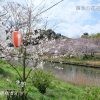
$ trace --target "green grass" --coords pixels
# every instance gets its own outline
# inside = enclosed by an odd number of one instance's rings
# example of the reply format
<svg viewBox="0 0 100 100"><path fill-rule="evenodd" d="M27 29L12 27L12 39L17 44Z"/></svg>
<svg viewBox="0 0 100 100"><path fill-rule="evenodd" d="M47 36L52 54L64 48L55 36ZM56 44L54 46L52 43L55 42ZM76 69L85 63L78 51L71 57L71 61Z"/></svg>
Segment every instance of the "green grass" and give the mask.
<svg viewBox="0 0 100 100"><path fill-rule="evenodd" d="M39 92L37 88L34 87L30 78L28 78L26 86L26 90L28 91L28 96L29 100L100 100L100 87L89 87L81 86L77 86L67 83L65 83L61 81L54 78L50 85L47 89L47 91L44 95ZM18 75L17 75L15 70L10 67L10 65L8 65L5 61L1 61L0 59L0 91L6 91L8 89L13 89L17 91L21 89L20 88L16 83L16 79L17 80L19 79ZM4 95L0 95L0 100L6 100L6 96ZM21 67L17 67L17 68L22 75L22 69ZM28 73L29 69L28 67L26 70L26 73ZM31 73L30 77L31 77L33 73Z"/></svg>

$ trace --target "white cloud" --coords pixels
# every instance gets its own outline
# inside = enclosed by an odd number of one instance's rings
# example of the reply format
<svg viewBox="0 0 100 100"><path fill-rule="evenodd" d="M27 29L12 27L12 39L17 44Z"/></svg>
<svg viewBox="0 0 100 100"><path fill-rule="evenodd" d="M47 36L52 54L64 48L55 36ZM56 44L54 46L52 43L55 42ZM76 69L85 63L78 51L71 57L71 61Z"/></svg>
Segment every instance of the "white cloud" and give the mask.
<svg viewBox="0 0 100 100"><path fill-rule="evenodd" d="M47 17L48 16L50 17L47 19L51 20L51 19L55 21L56 19L58 22L58 19L61 24L59 24L59 28L55 30L59 33L61 33L67 36L72 37L79 34L79 32L81 32L80 28L81 30L83 26L81 28L81 24L82 22L91 18L91 12L85 11L80 11L82 10L78 11L76 10L76 6L87 5L91 3L90 0L83 0L85 1L80 0L76 3L77 2L73 1L72 2L67 0L65 1L61 4L51 10L49 10L51 11L47 13ZM46 14L45 15L46 17Z"/></svg>
<svg viewBox="0 0 100 100"><path fill-rule="evenodd" d="M52 14L50 16L49 14L49 19L60 20L58 21L63 23L59 24L59 28L55 30L58 32L70 37L77 37L81 35L81 34L85 32L92 33L100 32L99 28L100 26L99 22L96 24L91 24L91 25L87 23L87 20L91 20L92 22L93 14L92 16L92 11L81 10L77 11L76 8L76 6L92 6L92 4L91 0L87 0L81 1L83 0L79 0L76 2L74 1L70 2L72 1L67 1L57 7L54 8L56 9L51 10ZM65 6L64 4L65 3Z"/></svg>
<svg viewBox="0 0 100 100"><path fill-rule="evenodd" d="M95 33L100 31L99 29L100 25L99 22L95 24L90 25L90 24L87 23L87 20L91 20L91 22L93 17L92 13L91 15L92 11L80 10L76 10L76 6L86 6L90 5L91 7L92 3L92 0L64 0L62 3L55 7L50 10L42 15L42 16L45 20L46 17L48 17L49 25L48 27L52 27L54 24L55 23L59 23L58 27L55 31L64 35L71 37L76 37L81 35L82 33L87 32L91 33ZM44 3L42 3L41 6L44 4L45 4L45 8L47 8L51 6L53 4L59 1L57 0L44 0ZM40 4L42 0L26 0L28 2L30 1L34 3L34 6L36 6ZM25 2L25 0L13 0L14 1L21 2L19 1L24 2ZM11 0L6 0L9 1Z"/></svg>

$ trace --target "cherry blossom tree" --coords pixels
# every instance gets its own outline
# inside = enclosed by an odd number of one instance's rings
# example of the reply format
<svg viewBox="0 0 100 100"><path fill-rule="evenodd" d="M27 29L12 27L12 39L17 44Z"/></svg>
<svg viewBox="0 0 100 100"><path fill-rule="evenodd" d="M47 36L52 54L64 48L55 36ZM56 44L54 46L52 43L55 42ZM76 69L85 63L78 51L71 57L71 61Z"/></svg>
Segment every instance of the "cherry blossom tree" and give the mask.
<svg viewBox="0 0 100 100"><path fill-rule="evenodd" d="M35 7L32 5L29 6L28 4L24 5L18 4L20 3L13 2L9 2L5 5L2 6L4 13L2 11L2 15L1 13L0 18L2 18L1 22L2 22L1 26L6 28L4 30L8 36L8 40L11 39L12 33L15 30L19 31L19 30L23 31L24 34L25 32L25 39L27 42L30 38L30 36L32 33L35 34L34 31L34 30L38 24L41 20L42 19L41 14L47 11L53 7L57 5L61 2L64 0L62 0L60 1L46 9L45 8L43 1L36 7ZM4 58L11 67L15 70L16 70L17 74L18 74L22 84L21 91L23 94L22 96L23 100L27 100L24 98L25 86L26 81L34 67L36 67L38 59L39 60L41 60L40 56L38 55L39 53L39 48L33 47L35 46L27 45L25 43L17 49L15 48L8 47L7 43L3 42L0 42L0 53L2 53ZM21 75L17 68L16 69L17 63L15 62L20 61L20 59L23 67L23 75ZM29 71L27 75L26 73L26 67L30 61L34 63L32 63L32 69L31 67ZM31 50L34 48L35 49L35 53ZM43 3L42 8L41 5L40 7L41 3Z"/></svg>

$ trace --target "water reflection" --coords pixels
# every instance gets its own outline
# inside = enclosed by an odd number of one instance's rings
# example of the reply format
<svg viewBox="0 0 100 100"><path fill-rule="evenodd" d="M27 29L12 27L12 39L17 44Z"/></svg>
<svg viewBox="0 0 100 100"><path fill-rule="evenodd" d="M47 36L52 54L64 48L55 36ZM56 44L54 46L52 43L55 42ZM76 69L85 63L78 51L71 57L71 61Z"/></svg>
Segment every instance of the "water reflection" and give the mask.
<svg viewBox="0 0 100 100"><path fill-rule="evenodd" d="M44 69L47 70L52 71L55 75L56 77L64 81L73 83L79 85L89 85L100 86L100 69L96 69L83 67L76 66L63 64L55 63L46 62L44 65Z"/></svg>

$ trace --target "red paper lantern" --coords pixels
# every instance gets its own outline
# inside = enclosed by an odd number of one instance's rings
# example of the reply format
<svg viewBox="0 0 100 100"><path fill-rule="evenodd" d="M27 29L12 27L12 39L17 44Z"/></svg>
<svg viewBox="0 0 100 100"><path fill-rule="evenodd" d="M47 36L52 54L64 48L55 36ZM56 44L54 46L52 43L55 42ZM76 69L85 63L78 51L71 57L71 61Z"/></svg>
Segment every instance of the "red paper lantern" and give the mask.
<svg viewBox="0 0 100 100"><path fill-rule="evenodd" d="M22 34L20 32L16 31L14 31L12 35L13 43L14 47L18 47L22 45Z"/></svg>

